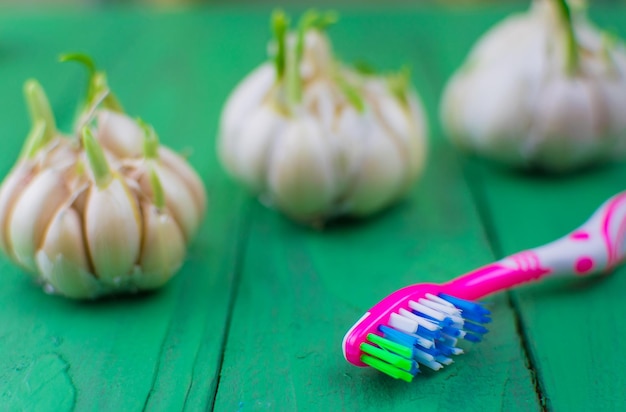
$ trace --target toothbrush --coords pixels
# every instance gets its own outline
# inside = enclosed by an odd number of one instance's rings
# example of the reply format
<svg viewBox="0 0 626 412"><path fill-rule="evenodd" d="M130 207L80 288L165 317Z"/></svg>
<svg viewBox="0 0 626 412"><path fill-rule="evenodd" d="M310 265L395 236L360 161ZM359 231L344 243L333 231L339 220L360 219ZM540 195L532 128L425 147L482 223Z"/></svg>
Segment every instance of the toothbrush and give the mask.
<svg viewBox="0 0 626 412"><path fill-rule="evenodd" d="M461 354L463 350L456 346L459 339L478 342L487 331L483 325L490 321L490 312L481 304L473 301L486 296L524 283L562 275L586 276L599 273L607 273L626 258L626 190L606 200L581 227L567 235L546 245L520 252L475 270L444 284L425 283L408 286L389 295L367 312L346 334L342 344L344 356L349 363L362 367L369 366L398 379L409 382L420 372L419 363L436 371L453 362L450 356Z"/></svg>

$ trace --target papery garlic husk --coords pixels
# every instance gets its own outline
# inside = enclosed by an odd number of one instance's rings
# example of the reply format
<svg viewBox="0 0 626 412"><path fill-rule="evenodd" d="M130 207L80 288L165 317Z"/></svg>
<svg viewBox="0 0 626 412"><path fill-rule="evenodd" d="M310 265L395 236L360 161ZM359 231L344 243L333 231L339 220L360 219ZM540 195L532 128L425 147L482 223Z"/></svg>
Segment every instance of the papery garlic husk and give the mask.
<svg viewBox="0 0 626 412"><path fill-rule="evenodd" d="M66 137L57 131L49 104L40 86L31 82L26 87L26 96L30 106L33 128L15 166L0 187L0 248L7 257L28 271L48 292L76 299L90 299L112 294L159 288L172 278L184 263L186 248L197 232L206 208L206 195L202 181L185 159L160 143L151 127L123 113L103 81L103 73L93 71L86 107L80 113L74 134Z"/></svg>
<svg viewBox="0 0 626 412"><path fill-rule="evenodd" d="M534 168L557 172L564 172L605 161L623 158L626 154L626 117L622 114L626 103L626 50L620 42L593 26L587 19L583 10L577 9L571 11L571 16L565 0L536 0L528 12L509 17L488 32L477 42L464 65L451 79L444 93L441 110L442 122L449 137L461 147L515 167Z"/></svg>
<svg viewBox="0 0 626 412"><path fill-rule="evenodd" d="M316 19L322 21L326 17L308 13L300 24L301 36L294 32L288 33L284 16L277 13L273 19L276 36L274 60L258 67L237 86L225 104L221 119L218 146L220 159L226 171L267 202L296 220L315 223L341 215L366 216L377 212L394 203L411 189L423 170L426 157L426 118L418 95L408 84L406 75L398 77L364 74L343 65L334 58L329 41L323 29L326 23L316 24Z"/></svg>

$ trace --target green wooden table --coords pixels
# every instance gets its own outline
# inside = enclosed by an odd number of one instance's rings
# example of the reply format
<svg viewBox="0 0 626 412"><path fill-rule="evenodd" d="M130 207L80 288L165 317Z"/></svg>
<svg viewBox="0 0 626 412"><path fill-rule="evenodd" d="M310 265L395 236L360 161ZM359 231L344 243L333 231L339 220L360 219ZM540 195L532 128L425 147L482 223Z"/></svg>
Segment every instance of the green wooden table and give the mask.
<svg viewBox="0 0 626 412"><path fill-rule="evenodd" d="M220 108L232 86L265 58L269 9L206 8L162 15L144 10L39 14L4 13L0 18L0 174L6 175L29 127L21 92L23 80L34 76L46 87L62 127L71 123L84 74L78 66L55 63L59 52L87 51L108 71L110 82L128 111L154 124L164 143L187 153L202 175L210 196L209 214L180 274L160 292L138 297L79 303L44 294L3 257L0 261L0 410L48 411L85 410L121 411L158 410L278 411L393 410L445 411L626 410L626 267L600 281L564 281L530 286L488 299L495 315L488 338L439 373L423 373L412 385L346 364L339 349L344 332L374 303L391 291L411 283L445 280L510 253L547 242L576 227L604 199L626 187L626 165L609 165L562 178L514 173L456 154L442 137L436 111L443 84L479 34L513 9L509 8L443 11L432 9L344 9L340 25L330 29L338 54L348 61L365 59L384 70L410 63L416 85L427 107L433 132L427 173L403 203L367 221L335 224L320 231L296 225L251 198L221 171L215 155L215 138ZM595 20L626 37L626 7L594 10Z"/></svg>

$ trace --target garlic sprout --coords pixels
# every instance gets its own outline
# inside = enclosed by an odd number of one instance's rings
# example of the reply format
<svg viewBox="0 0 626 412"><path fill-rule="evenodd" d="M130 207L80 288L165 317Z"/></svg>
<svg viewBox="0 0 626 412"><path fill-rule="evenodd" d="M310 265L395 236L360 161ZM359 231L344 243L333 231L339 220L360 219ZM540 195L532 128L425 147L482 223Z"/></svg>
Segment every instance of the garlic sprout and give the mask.
<svg viewBox="0 0 626 412"><path fill-rule="evenodd" d="M90 59L81 55L66 55L63 60L80 61L88 67L90 74L86 101L79 114L74 134L65 136L57 130L53 114L44 91L35 80L26 81L25 94L31 114L32 128L16 164L0 187L0 249L13 261L23 268L49 292L80 299L124 292L158 288L167 282L183 264L186 247L195 234L202 219L206 205L204 186L196 173L182 157L160 144L152 127L125 114L115 96L109 91L104 74L96 70Z"/></svg>
<svg viewBox="0 0 626 412"><path fill-rule="evenodd" d="M308 222L318 222L340 215L367 216L389 206L409 190L423 171L426 154L426 120L419 97L409 84L407 71L388 76L365 74L342 64L334 57L325 29L337 19L333 14L305 13L296 29L290 30L288 18L281 12L275 12L272 22L274 36L271 61L263 64L241 81L226 102L221 119L218 147L221 161L227 171L263 200L297 220Z"/></svg>
<svg viewBox="0 0 626 412"><path fill-rule="evenodd" d="M626 154L626 116L622 113L626 103L626 49L617 39L593 26L580 7L570 7L565 0L535 0L529 11L509 17L485 34L473 48L462 68L454 74L445 91L442 103L442 120L449 137L461 147L493 159L519 167L531 167L557 172L564 172L599 162L623 158Z"/></svg>

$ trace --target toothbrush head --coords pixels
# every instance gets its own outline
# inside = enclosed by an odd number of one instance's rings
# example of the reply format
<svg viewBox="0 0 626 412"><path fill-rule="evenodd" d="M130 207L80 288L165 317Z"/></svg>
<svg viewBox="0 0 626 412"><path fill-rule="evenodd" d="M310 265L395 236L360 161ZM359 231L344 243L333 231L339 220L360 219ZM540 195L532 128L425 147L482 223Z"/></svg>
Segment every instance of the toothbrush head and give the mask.
<svg viewBox="0 0 626 412"><path fill-rule="evenodd" d="M477 343L487 331L483 324L490 322L490 313L482 304L454 297L437 290L442 288L437 285L414 285L400 290L381 301L368 312L348 331L343 341L344 355L349 362L357 366L370 366L392 377L410 382L420 371L420 364L436 371L453 362L451 356L463 353L462 349L456 346L460 338Z"/></svg>

